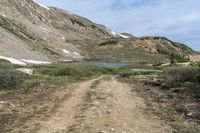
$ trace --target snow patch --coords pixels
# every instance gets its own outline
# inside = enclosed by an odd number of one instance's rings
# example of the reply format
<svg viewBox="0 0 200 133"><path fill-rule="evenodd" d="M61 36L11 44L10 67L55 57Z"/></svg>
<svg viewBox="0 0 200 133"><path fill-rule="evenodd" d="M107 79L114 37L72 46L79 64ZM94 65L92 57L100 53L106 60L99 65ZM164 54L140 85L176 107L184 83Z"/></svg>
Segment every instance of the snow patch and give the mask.
<svg viewBox="0 0 200 133"><path fill-rule="evenodd" d="M35 2L40 6L48 10L50 9L46 6L40 3L36 0L32 0Z"/></svg>
<svg viewBox="0 0 200 133"><path fill-rule="evenodd" d="M115 33L118 35L122 37L123 38L127 38L128 40L129 37L121 34L119 33Z"/></svg>
<svg viewBox="0 0 200 133"><path fill-rule="evenodd" d="M121 34L113 31L107 28L108 31L115 37L119 36L123 38L127 38L128 40L129 37Z"/></svg>
<svg viewBox="0 0 200 133"><path fill-rule="evenodd" d="M24 65L26 65L26 63L24 63L24 62L10 57L0 56L0 59L3 59L8 61L13 64Z"/></svg>
<svg viewBox="0 0 200 133"><path fill-rule="evenodd" d="M64 60L64 62L68 63L73 62L73 60Z"/></svg>
<svg viewBox="0 0 200 133"><path fill-rule="evenodd" d="M51 32L45 28L40 26L41 29L46 32Z"/></svg>
<svg viewBox="0 0 200 133"><path fill-rule="evenodd" d="M75 55L80 56L80 54L76 52L73 52Z"/></svg>
<svg viewBox="0 0 200 133"><path fill-rule="evenodd" d="M27 63L34 64L39 64L37 65L42 64L51 64L53 62L40 61L33 60L21 59L23 61Z"/></svg>
<svg viewBox="0 0 200 133"><path fill-rule="evenodd" d="M74 15L72 12L66 11L66 13L71 14L69 15Z"/></svg>
<svg viewBox="0 0 200 133"><path fill-rule="evenodd" d="M63 48L63 52L67 54L71 54L68 50L64 49Z"/></svg>
<svg viewBox="0 0 200 133"><path fill-rule="evenodd" d="M18 60L10 57L0 56L0 59L6 60L13 64L22 65L27 65L28 63L31 64L50 64L53 62L40 61L32 60L28 60L24 59Z"/></svg>

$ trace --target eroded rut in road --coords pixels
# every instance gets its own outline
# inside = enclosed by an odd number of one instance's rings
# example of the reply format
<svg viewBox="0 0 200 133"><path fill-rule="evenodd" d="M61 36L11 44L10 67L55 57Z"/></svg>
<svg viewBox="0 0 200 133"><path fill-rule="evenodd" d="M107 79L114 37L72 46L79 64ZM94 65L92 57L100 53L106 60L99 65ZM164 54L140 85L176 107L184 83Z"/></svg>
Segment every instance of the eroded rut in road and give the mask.
<svg viewBox="0 0 200 133"><path fill-rule="evenodd" d="M115 77L102 77L94 79L77 83L71 86L71 88L67 87L61 91L58 91L52 94L51 96L61 100L54 105L46 107L47 112L41 113L38 115L43 116L48 116L46 117L40 117L34 118L25 122L23 126L29 128L17 128L12 131L15 132L25 132L52 133L166 133L170 132L168 126L165 126L164 122L153 117L151 115L144 112L145 105L143 99L137 96L135 92L131 91L132 89L128 84L122 83L118 81Z"/></svg>

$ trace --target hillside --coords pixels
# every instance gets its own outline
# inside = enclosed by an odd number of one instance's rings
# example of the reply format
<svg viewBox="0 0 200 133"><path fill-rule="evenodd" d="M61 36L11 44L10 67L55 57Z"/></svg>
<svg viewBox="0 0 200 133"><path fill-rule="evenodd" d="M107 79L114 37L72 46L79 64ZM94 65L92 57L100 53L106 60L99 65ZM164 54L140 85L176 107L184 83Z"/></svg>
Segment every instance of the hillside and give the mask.
<svg viewBox="0 0 200 133"><path fill-rule="evenodd" d="M80 58L80 50L75 47L71 44L65 42L66 39L76 39L87 38L91 39L96 38L108 38L114 35L106 27L94 23L89 20L84 18L57 8L51 8L43 6L36 2L32 0L28 1L20 0L4 0L0 2L0 26L1 42L0 51L1 55L14 57L20 59L20 58L40 60L44 60L48 61L63 57L64 58Z"/></svg>
<svg viewBox="0 0 200 133"><path fill-rule="evenodd" d="M128 39L120 38L113 38L97 40L91 40L87 39L83 40L68 40L68 42L75 44L79 47L85 51L85 57L88 57L88 59L97 60L115 60L127 62L138 62L159 63L164 63L169 62L173 60L177 62L182 62L189 61L191 56L192 55L196 55L197 53L186 45L176 42L174 42L166 38L162 37L156 37L151 36L147 37L133 37Z"/></svg>
<svg viewBox="0 0 200 133"><path fill-rule="evenodd" d="M34 0L25 1L23 0L2 0L0 3L0 55L13 58L30 63L34 61L40 61L51 62L67 60L94 59L113 60L128 61L132 61L136 60L148 62L160 62L158 61L168 62L172 55L181 60L188 60L188 54L194 53L194 51L182 44L173 42L167 39L159 37L147 37L137 38L129 34L125 33L120 34L112 31L106 27L95 23L87 19L69 12L53 7L47 7ZM145 59L148 55L149 59Z"/></svg>

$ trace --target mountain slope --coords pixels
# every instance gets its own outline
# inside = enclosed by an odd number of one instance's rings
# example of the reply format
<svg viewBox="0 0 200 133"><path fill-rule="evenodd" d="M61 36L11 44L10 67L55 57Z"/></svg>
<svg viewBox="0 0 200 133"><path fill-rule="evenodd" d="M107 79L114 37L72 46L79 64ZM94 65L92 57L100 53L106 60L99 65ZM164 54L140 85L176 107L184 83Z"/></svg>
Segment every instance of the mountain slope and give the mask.
<svg viewBox="0 0 200 133"><path fill-rule="evenodd" d="M35 0L0 0L0 56L6 56L18 59L35 60L46 61L51 62L65 60L69 60L89 58L110 60L115 59L123 60L130 57L132 61L136 58L140 59L140 57L145 58L146 55L151 56L153 61L162 60L166 61L170 59L171 54L175 52L180 52L178 55L182 57L195 52L190 49L190 50L183 45L178 43L172 43L172 41L165 39L164 41L151 37L137 38L127 33L123 34L116 33L110 30L105 26L94 23L87 19L69 12L53 7L47 7L39 3ZM156 50L163 49L164 47L165 53L160 52L158 55L155 55ZM107 45L113 38L116 45ZM136 52L139 57L133 56ZM102 41L105 42L102 47ZM98 46L100 42L101 46ZM128 56L125 58L122 56ZM148 48L152 47L151 50Z"/></svg>
<svg viewBox="0 0 200 133"><path fill-rule="evenodd" d="M72 43L84 51L85 55L84 56L94 60L115 60L129 62L138 62L159 63L157 64L162 63L171 62L172 60L178 62L190 61L190 55L198 54L195 51L183 44L176 42L174 42L166 38L162 37L156 37L151 36L147 37L133 37L128 39L122 38L115 38L92 40L67 40Z"/></svg>
<svg viewBox="0 0 200 133"><path fill-rule="evenodd" d="M71 44L65 42L66 39L77 39L86 38L90 39L95 38L108 38L114 35L107 29L107 28L101 25L96 24L82 17L72 14L60 9L54 8L50 8L43 6L37 2L33 0L2 0L0 3L0 25L1 43L2 45L0 46L1 52L0 54L2 55L20 58L24 58L44 60L51 60L62 57L75 58L80 58L80 54L76 53L82 52L76 48ZM69 53L63 52L65 48ZM7 46L11 44L13 46Z"/></svg>

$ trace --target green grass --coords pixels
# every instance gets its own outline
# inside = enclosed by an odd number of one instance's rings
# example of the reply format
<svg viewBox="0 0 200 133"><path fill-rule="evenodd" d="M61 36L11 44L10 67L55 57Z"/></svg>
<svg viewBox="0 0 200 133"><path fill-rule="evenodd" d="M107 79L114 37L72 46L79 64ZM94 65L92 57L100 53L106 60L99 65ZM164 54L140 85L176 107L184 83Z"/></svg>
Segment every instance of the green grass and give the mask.
<svg viewBox="0 0 200 133"><path fill-rule="evenodd" d="M99 49L101 50L97 50L90 53L92 58L96 59L105 60L113 60L129 62L137 62L144 63L144 62L148 63L152 63L153 64L159 62L164 63L168 61L164 56L157 54L151 54L142 52L132 49L133 50L123 49L111 49L108 51L109 50Z"/></svg>
<svg viewBox="0 0 200 133"><path fill-rule="evenodd" d="M23 66L15 64L11 64L10 62L6 60L0 59L0 69L6 69L10 68L8 69L22 68Z"/></svg>
<svg viewBox="0 0 200 133"><path fill-rule="evenodd" d="M135 68L134 65L127 66L120 68L112 68L93 66L73 66L73 67L62 65L56 65L50 64L52 65L44 65L34 66L35 72L41 75L45 75L59 77L66 77L70 78L79 79L90 77L98 75L102 75L106 74L115 75L120 74L118 75L125 74L132 75L136 75L158 74L162 72L161 70L156 70L151 67L150 67L151 69L146 68L142 69L132 69Z"/></svg>
<svg viewBox="0 0 200 133"><path fill-rule="evenodd" d="M39 74L52 76L61 77L66 77L77 80L84 78L90 77L98 75L107 74L114 74L118 71L115 69L100 67L93 66L77 67L60 66L52 65L46 65L44 66L36 66L36 70Z"/></svg>
<svg viewBox="0 0 200 133"><path fill-rule="evenodd" d="M148 69L126 69L122 68L121 70L120 68L118 72L120 77L129 77L137 75L153 75L151 74L156 75L157 75L163 72L162 71L162 70Z"/></svg>

